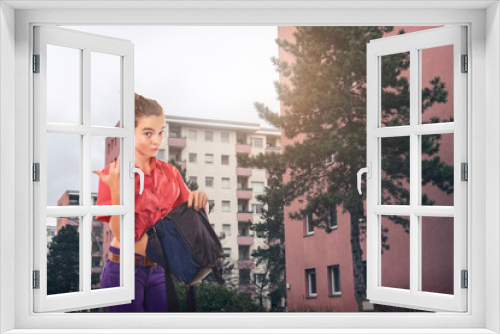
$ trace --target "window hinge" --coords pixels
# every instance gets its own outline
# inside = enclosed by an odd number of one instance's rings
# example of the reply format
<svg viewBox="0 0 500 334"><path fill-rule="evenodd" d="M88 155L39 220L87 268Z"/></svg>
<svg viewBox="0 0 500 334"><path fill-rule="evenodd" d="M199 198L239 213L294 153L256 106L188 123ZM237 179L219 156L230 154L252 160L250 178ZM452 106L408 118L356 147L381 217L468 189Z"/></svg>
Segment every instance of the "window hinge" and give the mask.
<svg viewBox="0 0 500 334"><path fill-rule="evenodd" d="M33 181L38 182L40 181L40 163L34 163L33 166Z"/></svg>
<svg viewBox="0 0 500 334"><path fill-rule="evenodd" d="M466 270L462 270L461 273L461 288L463 289L467 289L468 287L468 271Z"/></svg>
<svg viewBox="0 0 500 334"><path fill-rule="evenodd" d="M40 271L38 270L34 270L33 273L33 289L40 289Z"/></svg>
<svg viewBox="0 0 500 334"><path fill-rule="evenodd" d="M461 73L468 73L468 55L461 55Z"/></svg>
<svg viewBox="0 0 500 334"><path fill-rule="evenodd" d="M40 55L35 54L34 56L33 54L33 73L40 73Z"/></svg>
<svg viewBox="0 0 500 334"><path fill-rule="evenodd" d="M461 181L468 181L468 164L466 163L461 163Z"/></svg>

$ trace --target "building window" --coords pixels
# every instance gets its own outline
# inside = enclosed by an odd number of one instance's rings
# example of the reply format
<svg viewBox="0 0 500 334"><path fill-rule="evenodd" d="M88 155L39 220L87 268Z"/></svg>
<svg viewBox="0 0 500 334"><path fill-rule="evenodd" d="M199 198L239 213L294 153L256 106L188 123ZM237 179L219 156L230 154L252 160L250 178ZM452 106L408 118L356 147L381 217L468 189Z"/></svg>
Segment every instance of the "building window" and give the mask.
<svg viewBox="0 0 500 334"><path fill-rule="evenodd" d="M197 154L195 153L189 153L189 162L192 163L197 163Z"/></svg>
<svg viewBox="0 0 500 334"><path fill-rule="evenodd" d="M195 130L189 130L189 139L195 141L197 140L197 131Z"/></svg>
<svg viewBox="0 0 500 334"><path fill-rule="evenodd" d="M213 141L213 131L205 131L205 141Z"/></svg>
<svg viewBox="0 0 500 334"><path fill-rule="evenodd" d="M208 187L214 187L214 177L205 177L205 186Z"/></svg>
<svg viewBox="0 0 500 334"><path fill-rule="evenodd" d="M222 212L230 212L230 201L222 201Z"/></svg>
<svg viewBox="0 0 500 334"><path fill-rule="evenodd" d="M225 236L231 236L231 225L227 224L223 224L223 229L222 229Z"/></svg>
<svg viewBox="0 0 500 334"><path fill-rule="evenodd" d="M306 235L312 235L314 234L314 230L313 217L311 213L306 216Z"/></svg>
<svg viewBox="0 0 500 334"><path fill-rule="evenodd" d="M189 178L189 182L192 183L197 183L197 176L190 176Z"/></svg>
<svg viewBox="0 0 500 334"><path fill-rule="evenodd" d="M339 265L336 265L328 267L328 270L329 292L331 296L337 296L341 294L340 279L340 272Z"/></svg>
<svg viewBox="0 0 500 334"><path fill-rule="evenodd" d="M215 206L215 202L214 200L210 200L208 201L209 205L209 208L212 212L213 210L213 209Z"/></svg>
<svg viewBox="0 0 500 334"><path fill-rule="evenodd" d="M226 258L230 258L231 256L231 248L223 248L223 251Z"/></svg>
<svg viewBox="0 0 500 334"><path fill-rule="evenodd" d="M257 204L252 204L252 210L254 214L261 214L262 212L263 205Z"/></svg>
<svg viewBox="0 0 500 334"><path fill-rule="evenodd" d="M264 280L264 276L266 275L263 274L254 274L254 281L256 285L261 286L262 286Z"/></svg>
<svg viewBox="0 0 500 334"><path fill-rule="evenodd" d="M336 229L338 226L337 217L337 206L335 205L330 208L330 211L328 215L328 227L331 229Z"/></svg>
<svg viewBox="0 0 500 334"><path fill-rule="evenodd" d="M314 298L317 296L316 285L316 278L315 269L308 269L305 271L306 275L306 294L308 298Z"/></svg>
<svg viewBox="0 0 500 334"><path fill-rule="evenodd" d="M222 155L221 158L221 164L224 165L229 165L229 155Z"/></svg>
<svg viewBox="0 0 500 334"><path fill-rule="evenodd" d="M228 189L229 187L230 189L230 178L222 178L222 182L221 184L222 188Z"/></svg>
<svg viewBox="0 0 500 334"><path fill-rule="evenodd" d="M239 284L243 285L247 285L250 284L250 269L240 269L239 272Z"/></svg>
<svg viewBox="0 0 500 334"><path fill-rule="evenodd" d="M251 182L253 192L257 193L261 193L265 190L263 189L264 183L262 182Z"/></svg>
<svg viewBox="0 0 500 334"><path fill-rule="evenodd" d="M229 132L221 132L221 142L229 142Z"/></svg>
<svg viewBox="0 0 500 334"><path fill-rule="evenodd" d="M261 138L251 138L251 146L257 148L262 148L263 146L263 139Z"/></svg>
<svg viewBox="0 0 500 334"><path fill-rule="evenodd" d="M205 154L205 163L209 164L213 164L214 159L214 155L212 154Z"/></svg>

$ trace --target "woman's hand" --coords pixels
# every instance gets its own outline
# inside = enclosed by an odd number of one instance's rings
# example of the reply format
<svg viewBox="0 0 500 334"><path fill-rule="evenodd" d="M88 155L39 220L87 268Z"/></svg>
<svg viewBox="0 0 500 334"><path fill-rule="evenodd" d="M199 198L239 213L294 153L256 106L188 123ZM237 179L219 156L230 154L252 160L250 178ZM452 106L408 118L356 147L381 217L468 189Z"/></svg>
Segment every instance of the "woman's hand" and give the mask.
<svg viewBox="0 0 500 334"><path fill-rule="evenodd" d="M98 175L101 180L110 188L113 205L120 205L120 158L118 158L116 162L109 165L109 174L107 175L97 170L92 171Z"/></svg>
<svg viewBox="0 0 500 334"><path fill-rule="evenodd" d="M207 197L207 195L202 191L192 191L189 196L188 203L188 207L194 207L194 211L198 211L202 208L206 208L208 202ZM208 210L207 213L208 215Z"/></svg>

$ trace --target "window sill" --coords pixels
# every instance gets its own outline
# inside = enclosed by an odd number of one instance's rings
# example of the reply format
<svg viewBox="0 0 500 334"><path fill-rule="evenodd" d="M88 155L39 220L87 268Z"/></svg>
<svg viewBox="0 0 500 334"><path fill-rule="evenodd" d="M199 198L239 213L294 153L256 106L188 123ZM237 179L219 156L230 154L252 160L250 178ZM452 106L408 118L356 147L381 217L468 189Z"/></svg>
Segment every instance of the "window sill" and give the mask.
<svg viewBox="0 0 500 334"><path fill-rule="evenodd" d="M342 297L342 293L340 292L336 292L336 293L331 294L330 293L329 298L335 298Z"/></svg>

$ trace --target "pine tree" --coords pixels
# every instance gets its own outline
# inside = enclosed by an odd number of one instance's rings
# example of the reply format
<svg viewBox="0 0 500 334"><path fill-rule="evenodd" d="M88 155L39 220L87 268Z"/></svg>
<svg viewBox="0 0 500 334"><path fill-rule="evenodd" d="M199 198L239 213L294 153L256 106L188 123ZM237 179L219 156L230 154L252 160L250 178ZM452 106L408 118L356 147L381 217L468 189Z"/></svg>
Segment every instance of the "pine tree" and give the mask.
<svg viewBox="0 0 500 334"><path fill-rule="evenodd" d="M47 294L49 295L79 291L79 234L75 227L67 225L61 228L52 240L47 257Z"/></svg>
<svg viewBox="0 0 500 334"><path fill-rule="evenodd" d="M294 56L294 63L290 64L273 58L274 64L282 76L289 79L290 84L275 83L278 96L284 107L280 116L261 103L255 104L259 116L275 126L280 127L284 136L295 141L286 146L282 156L291 180L283 186L290 198L304 198L307 202L307 207L290 215L292 219L300 220L312 214L314 218L311 223L327 230L332 208L339 206L350 215L350 235L355 295L358 308L362 311L362 301L366 299L366 286L360 241L362 237L365 218L363 207L363 197L358 194L356 187L356 174L359 169L366 166L366 44L371 40L381 38L385 32L392 31L393 27L296 27L295 42L277 39L277 43L284 50ZM409 85L407 77L400 74L410 66L409 55L403 53L382 59L382 98L383 122L385 126L404 124L409 118ZM407 184L409 177L409 141L405 138L386 138L384 143L383 162L382 168L387 176L382 182L384 200L397 204L408 204L409 194ZM437 157L432 160L424 161L422 168L440 172L424 173L423 183L432 183L448 193L453 192L453 169ZM435 103L446 102L447 94L444 83L437 77L431 81L431 88L422 89L423 112ZM431 156L438 152L440 135L426 137L422 144L422 153ZM408 228L410 222L391 216L394 222ZM423 201L430 205L434 204L424 194ZM333 164L324 163L328 160L334 160Z"/></svg>

